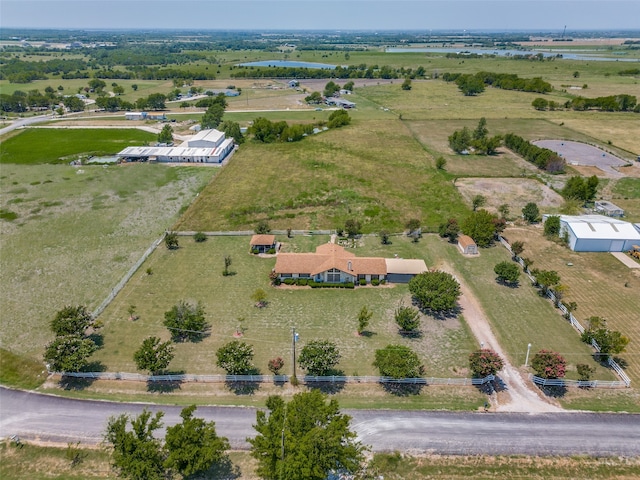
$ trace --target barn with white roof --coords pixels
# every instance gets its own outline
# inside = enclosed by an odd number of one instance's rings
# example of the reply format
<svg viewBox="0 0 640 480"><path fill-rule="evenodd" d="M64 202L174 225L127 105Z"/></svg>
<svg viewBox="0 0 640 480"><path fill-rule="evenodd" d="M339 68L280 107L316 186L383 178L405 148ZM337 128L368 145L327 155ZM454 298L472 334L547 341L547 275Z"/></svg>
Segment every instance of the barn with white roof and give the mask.
<svg viewBox="0 0 640 480"><path fill-rule="evenodd" d="M631 250L632 246L640 244L640 232L631 223L601 215L566 216L562 215L560 219L560 237L567 237L570 248L575 251L592 252L618 252Z"/></svg>

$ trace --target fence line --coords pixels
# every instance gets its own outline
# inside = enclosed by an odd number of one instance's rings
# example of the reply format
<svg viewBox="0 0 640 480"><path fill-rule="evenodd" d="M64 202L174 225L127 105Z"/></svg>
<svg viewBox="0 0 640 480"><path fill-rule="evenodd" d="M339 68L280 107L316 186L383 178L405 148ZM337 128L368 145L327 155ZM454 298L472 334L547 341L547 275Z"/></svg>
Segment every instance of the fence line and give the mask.
<svg viewBox="0 0 640 480"><path fill-rule="evenodd" d="M93 318L97 318L115 298L118 293L123 289L126 284L145 261L164 239L166 233L163 233L160 238L156 239L148 249L144 253L141 257L129 270L119 282L115 286L112 291L92 313Z"/></svg>
<svg viewBox="0 0 640 480"><path fill-rule="evenodd" d="M625 381L607 381L593 380L585 381L562 379L547 379L535 376L530 374L529 377L535 384L542 386L578 387L579 388L624 388L628 386Z"/></svg>
<svg viewBox="0 0 640 480"><path fill-rule="evenodd" d="M208 236L250 236L255 234L255 231L250 230L248 231L217 231L201 232ZM291 230L291 235L330 235L336 233L335 230ZM173 233L179 236L192 236L200 232L192 231L174 231ZM286 230L271 230L269 234L278 235L286 235L290 232Z"/></svg>
<svg viewBox="0 0 640 480"><path fill-rule="evenodd" d="M182 374L150 375L122 372L50 372L50 374L64 377L83 378L107 380L120 380L154 382L178 382L211 383L237 382L260 383L284 383L292 381L289 375L204 375ZM443 385L483 385L496 379L493 375L482 378L407 378L397 379L389 377L363 376L303 376L300 380L304 383L365 383Z"/></svg>
<svg viewBox="0 0 640 480"><path fill-rule="evenodd" d="M573 327L581 334L586 330L561 301L559 301L551 289L546 289L546 295L563 314L564 318L568 320ZM625 386L630 388L631 380L619 365L610 357L608 357L608 364L617 374L625 385ZM537 280L531 275L522 258L514 255L515 260L523 267L524 272L535 286ZM499 234L498 238L501 244L513 255L513 251L509 243ZM600 347L595 340L591 339L591 344L597 353L601 351ZM573 382L569 380L562 380L566 382Z"/></svg>

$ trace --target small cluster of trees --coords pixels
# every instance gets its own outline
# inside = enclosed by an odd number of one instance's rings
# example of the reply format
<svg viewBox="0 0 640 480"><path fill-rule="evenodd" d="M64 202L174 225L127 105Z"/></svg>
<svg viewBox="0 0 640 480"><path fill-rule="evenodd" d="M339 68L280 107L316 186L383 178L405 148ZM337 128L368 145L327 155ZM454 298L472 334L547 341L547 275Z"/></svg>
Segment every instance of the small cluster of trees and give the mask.
<svg viewBox="0 0 640 480"><path fill-rule="evenodd" d="M287 142L294 142L302 140L305 136L312 134L316 125L314 124L298 124L290 125L285 121L273 122L263 117L258 117L254 121L249 130L255 140L262 143ZM327 125L330 128L336 128L347 125L351 122L351 118L346 110L335 110L329 117Z"/></svg>
<svg viewBox="0 0 640 480"><path fill-rule="evenodd" d="M573 176L569 178L561 192L561 195L567 200L572 199L580 201L584 204L591 202L595 199L599 183L598 177L594 175L586 179L580 176Z"/></svg>
<svg viewBox="0 0 640 480"><path fill-rule="evenodd" d="M456 279L450 274L442 271L432 271L419 274L413 277L409 282L409 289L414 299L419 305L423 309L437 313L444 313L452 310L456 308L457 302L461 294L460 290L460 286Z"/></svg>
<svg viewBox="0 0 640 480"><path fill-rule="evenodd" d="M45 347L44 358L51 371L60 372L78 372L88 364L88 359L98 348L94 336L100 325L92 316L85 306L66 306L58 312L50 323L50 327L56 338Z"/></svg>
<svg viewBox="0 0 640 480"><path fill-rule="evenodd" d="M594 98L576 97L564 104L565 108L570 108L579 111L583 111L593 109L609 112L628 111L632 111L636 113L640 113L640 104L638 104L636 96L624 94L614 95Z"/></svg>
<svg viewBox="0 0 640 480"><path fill-rule="evenodd" d="M466 127L461 130L456 131L448 137L450 148L459 154L467 151L479 155L494 155L502 142L502 137L499 135L488 137L488 130L486 126L486 119L482 117L473 133Z"/></svg>
<svg viewBox="0 0 640 480"><path fill-rule="evenodd" d="M542 170L552 173L560 173L564 172L566 163L564 159L554 152L548 149L539 147L532 144L523 138L511 133L505 135L504 141L505 146L521 156L526 160L532 163Z"/></svg>
<svg viewBox="0 0 640 480"><path fill-rule="evenodd" d="M533 202L528 202L522 209L522 215L524 220L529 224L536 223L540 221L540 213L537 204Z"/></svg>
<svg viewBox="0 0 640 480"><path fill-rule="evenodd" d="M519 77L515 74L486 72L479 72L475 74L469 74L453 73L445 72L442 77L444 81L451 82L455 82L464 95L469 96L476 95L483 92L486 86L490 86L507 90L514 90L527 92L546 93L550 92L553 88L551 84L545 81L540 77L536 77L528 79Z"/></svg>
<svg viewBox="0 0 640 480"><path fill-rule="evenodd" d="M624 352L631 339L623 335L618 331L611 330L607 327L607 323L605 319L597 316L593 316L588 319L588 327L583 333L581 338L586 343L591 344L593 340L597 343L600 349L597 354L601 361L607 361L610 356Z"/></svg>
<svg viewBox="0 0 640 480"><path fill-rule="evenodd" d="M451 243L455 243L460 232L472 238L478 246L485 247L492 245L496 237L503 231L506 226L506 221L504 217L498 217L498 216L478 207L484 204L486 200L483 196L479 195L473 198L473 205L474 211L465 218L460 224L456 218L451 218L439 225L438 234L443 238L447 238Z"/></svg>

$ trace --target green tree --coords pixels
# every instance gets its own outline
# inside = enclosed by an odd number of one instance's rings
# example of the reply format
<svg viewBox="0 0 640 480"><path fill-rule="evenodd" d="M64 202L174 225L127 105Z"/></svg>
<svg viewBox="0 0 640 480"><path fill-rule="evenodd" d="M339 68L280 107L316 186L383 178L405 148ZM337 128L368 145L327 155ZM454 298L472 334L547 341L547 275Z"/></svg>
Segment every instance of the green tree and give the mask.
<svg viewBox="0 0 640 480"><path fill-rule="evenodd" d="M65 335L58 336L45 347L44 360L48 364L51 371L58 372L78 372L88 364L88 358L97 350L97 346L91 339L85 338L79 335Z"/></svg>
<svg viewBox="0 0 640 480"><path fill-rule="evenodd" d="M93 78L89 80L88 84L90 88L97 92L101 91L102 90L106 87L106 82L100 79L96 78Z"/></svg>
<svg viewBox="0 0 640 480"><path fill-rule="evenodd" d="M63 103L68 110L72 112L77 112L85 110L85 104L83 100L73 95L63 98Z"/></svg>
<svg viewBox="0 0 640 480"><path fill-rule="evenodd" d="M547 217L544 223L544 235L548 237L558 237L560 233L560 217L555 215Z"/></svg>
<svg viewBox="0 0 640 480"><path fill-rule="evenodd" d="M542 111L546 110L549 104L549 103L546 99L539 97L535 99L534 99L532 103L532 106L537 110Z"/></svg>
<svg viewBox="0 0 640 480"><path fill-rule="evenodd" d="M86 332L89 328L94 326L95 322L91 314L85 306L79 305L77 306L66 306L57 312L50 324L51 329L56 336L65 336L69 335L84 336Z"/></svg>
<svg viewBox="0 0 640 480"><path fill-rule="evenodd" d="M591 366L587 364L577 364L576 366L580 381L589 381L591 377L592 374L596 372L596 368Z"/></svg>
<svg viewBox="0 0 640 480"><path fill-rule="evenodd" d="M167 125L164 125L161 131L158 135L157 140L160 143L164 143L166 144L173 143L173 129L170 124L165 124Z"/></svg>
<svg viewBox="0 0 640 480"><path fill-rule="evenodd" d="M416 353L408 347L401 345L389 345L382 349L376 350L373 366L378 368L381 376L397 379L408 378L421 378L424 374L424 367Z"/></svg>
<svg viewBox="0 0 640 480"><path fill-rule="evenodd" d="M188 340L193 342L201 340L206 334L209 327L205 319L205 314L204 309L200 303L195 304L191 304L181 300L168 311L164 315L165 319L164 324L170 331L173 342L182 342Z"/></svg>
<svg viewBox="0 0 640 480"><path fill-rule="evenodd" d="M407 76L401 86L402 90L408 91L411 90L412 86L412 82L410 78L408 77Z"/></svg>
<svg viewBox="0 0 640 480"><path fill-rule="evenodd" d="M353 81L349 81L343 85L343 89L351 92L352 91L353 91L355 85Z"/></svg>
<svg viewBox="0 0 640 480"><path fill-rule="evenodd" d="M232 259L230 255L225 255L224 258L224 265L223 276L229 276L230 274L229 267L230 267L232 263Z"/></svg>
<svg viewBox="0 0 640 480"><path fill-rule="evenodd" d="M407 233L408 236L415 235L413 234L421 235L421 220L417 218L411 218L406 222L405 227L408 232Z"/></svg>
<svg viewBox="0 0 640 480"><path fill-rule="evenodd" d="M402 333L414 333L420 328L420 314L418 310L412 307L402 304L395 310L395 316L394 314L395 321Z"/></svg>
<svg viewBox="0 0 640 480"><path fill-rule="evenodd" d="M217 361L216 365L226 371L227 375L248 375L254 373L256 369L252 362L254 355L254 351L252 346L244 342L238 340L234 340L219 348L216 353Z"/></svg>
<svg viewBox="0 0 640 480"><path fill-rule="evenodd" d="M239 123L234 121L226 120L219 125L218 128L220 131L224 132L227 137L233 138L235 143L239 145L245 142L245 138L240 127Z"/></svg>
<svg viewBox="0 0 640 480"><path fill-rule="evenodd" d="M487 136L488 132L486 119L485 117L481 117L477 126L473 133L473 140L479 140L483 139Z"/></svg>
<svg viewBox="0 0 640 480"><path fill-rule="evenodd" d="M219 464L228 459L226 452L230 447L227 437L218 437L213 421L207 422L200 418L194 418L193 414L196 409L195 404L182 409L181 414L182 422L166 429L165 446L167 456L164 462L164 467L176 471L184 477L206 473L214 464Z"/></svg>
<svg viewBox="0 0 640 480"><path fill-rule="evenodd" d="M366 328L368 326L373 315L372 311L368 310L367 306L363 306L358 315L358 327L357 331L359 335L362 335Z"/></svg>
<svg viewBox="0 0 640 480"><path fill-rule="evenodd" d="M163 412L157 412L153 415L146 409L137 417L131 418L125 414L109 418L104 438L113 448L111 455L113 464L120 476L135 480L141 479L150 480L162 480L166 478L163 465L164 459L164 454L161 441L154 436L154 432L162 427ZM131 420L131 429L126 427Z"/></svg>
<svg viewBox="0 0 640 480"><path fill-rule="evenodd" d="M350 417L340 413L338 402L334 399L328 400L326 396L316 388L308 392L296 394L288 404L280 396L270 396L266 401L267 412L259 410L256 415L256 437L246 439L251 445L251 454L258 462L257 474L262 478L269 479L285 478L289 480L325 480L331 472L354 473L359 471L364 458L363 454L365 449L356 439L358 435L350 430Z"/></svg>
<svg viewBox="0 0 640 480"><path fill-rule="evenodd" d="M140 347L134 354L134 360L139 370L147 370L153 375L167 368L172 359L174 358L173 345L171 341L161 342L160 338L151 336L145 339Z"/></svg>
<svg viewBox="0 0 640 480"><path fill-rule="evenodd" d="M201 243L206 241L207 239L207 235L203 232L199 231L194 234L194 241L198 243Z"/></svg>
<svg viewBox="0 0 640 480"><path fill-rule="evenodd" d="M350 218L352 219L347 219L345 223L345 230L348 236L352 237L357 235L360 234L361 230L361 222L356 219Z"/></svg>
<svg viewBox="0 0 640 480"><path fill-rule="evenodd" d="M133 91L137 91L138 89L138 85L136 84L132 84L131 87Z"/></svg>
<svg viewBox="0 0 640 480"><path fill-rule="evenodd" d="M223 106L218 103L216 103L208 107L201 120L201 127L203 130L210 129L216 129L220 124L224 115L225 110Z"/></svg>
<svg viewBox="0 0 640 480"><path fill-rule="evenodd" d="M299 358L299 365L306 370L308 375L315 376L324 376L332 374L334 367L339 363L341 356L335 343L327 340L316 340L310 342L302 348Z"/></svg>
<svg viewBox="0 0 640 480"><path fill-rule="evenodd" d="M504 361L496 352L490 349L479 349L479 350L472 352L469 357L469 365L473 376L477 378L483 378L489 375L494 375L504 367Z"/></svg>
<svg viewBox="0 0 640 480"><path fill-rule="evenodd" d="M451 218L439 226L439 235L443 238L448 238L450 243L455 243L458 237L460 231L460 227L456 218Z"/></svg>
<svg viewBox="0 0 640 480"><path fill-rule="evenodd" d="M171 250L175 250L179 248L179 246L178 237L176 233L172 232L167 232L164 239L165 245L167 249Z"/></svg>
<svg viewBox="0 0 640 480"><path fill-rule="evenodd" d="M475 96L485 91L485 85L482 79L470 74L465 74L459 76L456 82L459 88L465 96Z"/></svg>
<svg viewBox="0 0 640 480"><path fill-rule="evenodd" d="M446 160L444 157L441 156L437 158L435 164L437 170L444 170L446 166L447 161Z"/></svg>
<svg viewBox="0 0 640 480"><path fill-rule="evenodd" d="M117 85L113 87L113 93L117 95L122 95L124 92L124 87L122 86Z"/></svg>
<svg viewBox="0 0 640 480"><path fill-rule="evenodd" d="M383 245L387 245L391 244L389 231L383 230L379 232L379 236L381 240L381 244Z"/></svg>
<svg viewBox="0 0 640 480"><path fill-rule="evenodd" d="M582 341L590 344L593 339L597 343L600 349L597 354L602 361L606 361L612 355L624 352L631 339L623 335L618 331L613 331L608 329L606 320L597 316L593 316L588 319L588 328L582 333Z"/></svg>
<svg viewBox="0 0 640 480"><path fill-rule="evenodd" d="M501 204L498 208L498 212L500 213L501 217L502 218L507 219L508 216L510 212L510 208L508 204Z"/></svg>
<svg viewBox="0 0 640 480"><path fill-rule="evenodd" d="M167 96L161 93L155 93L150 95L146 98L147 107L153 110L164 110L166 107L165 103Z"/></svg>
<svg viewBox="0 0 640 480"><path fill-rule="evenodd" d="M254 231L257 234L266 234L270 233L271 230L269 225L267 221L266 220L263 220L259 221Z"/></svg>
<svg viewBox="0 0 640 480"><path fill-rule="evenodd" d="M487 200L485 196L478 194L479 195L475 195L472 199L472 207L473 211L477 211L477 209L485 205Z"/></svg>
<svg viewBox="0 0 640 480"><path fill-rule="evenodd" d="M534 355L531 362L531 366L538 377L549 379L557 379L565 377L566 367L566 360L558 353L547 350L541 350Z"/></svg>
<svg viewBox="0 0 640 480"><path fill-rule="evenodd" d="M523 218L529 223L535 223L539 221L540 215L539 210L537 204L533 203L534 202L529 202L523 207L522 212Z"/></svg>
<svg viewBox="0 0 640 480"><path fill-rule="evenodd" d="M445 272L437 271L431 271L418 274L409 281L409 290L422 308L437 312L445 312L455 308L460 294L460 285L453 276Z"/></svg>
<svg viewBox="0 0 640 480"><path fill-rule="evenodd" d="M339 92L340 88L340 86L334 82L333 81L329 81L325 86L323 93L324 97L331 97L337 92Z"/></svg>
<svg viewBox="0 0 640 480"><path fill-rule="evenodd" d="M464 127L462 130L454 131L454 133L448 137L449 145L451 149L455 152L459 154L466 150L470 147L472 138L471 137L471 133L467 127Z"/></svg>
<svg viewBox="0 0 640 480"><path fill-rule="evenodd" d="M251 297L251 299L255 302L255 306L259 307L257 308L262 308L267 306L267 300L266 302L267 295L266 293L263 289L259 288L254 291L254 292Z"/></svg>
<svg viewBox="0 0 640 480"><path fill-rule="evenodd" d="M561 281L560 277L556 271L538 270L533 273L536 281L542 288L545 293L549 290L560 284Z"/></svg>
<svg viewBox="0 0 640 480"><path fill-rule="evenodd" d="M518 265L511 262L504 261L495 265L494 272L496 273L498 282L503 283L508 283L513 285L517 284L520 274L520 270Z"/></svg>
<svg viewBox="0 0 640 480"><path fill-rule="evenodd" d="M496 233L496 227L495 220L498 218L484 209L479 209L465 218L461 224L461 231L473 239L478 246L483 247L488 247L493 243Z"/></svg>
<svg viewBox="0 0 640 480"><path fill-rule="evenodd" d="M330 128L338 128L347 125L351 124L351 118L346 110L335 110L330 114L327 125Z"/></svg>
<svg viewBox="0 0 640 480"><path fill-rule="evenodd" d="M305 102L309 104L320 104L322 101L322 95L318 92L312 92L311 94L306 97L305 98Z"/></svg>
<svg viewBox="0 0 640 480"><path fill-rule="evenodd" d="M523 253L524 249L524 242L520 241L514 241L512 245L511 246L513 255L518 257Z"/></svg>

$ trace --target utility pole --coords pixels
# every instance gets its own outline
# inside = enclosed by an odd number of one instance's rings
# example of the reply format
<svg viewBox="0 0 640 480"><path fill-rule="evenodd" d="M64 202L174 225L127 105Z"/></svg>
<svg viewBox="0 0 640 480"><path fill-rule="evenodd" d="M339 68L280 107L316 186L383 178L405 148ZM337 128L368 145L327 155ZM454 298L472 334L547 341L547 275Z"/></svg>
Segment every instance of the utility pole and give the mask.
<svg viewBox="0 0 640 480"><path fill-rule="evenodd" d="M295 327L292 327L292 362L293 368L292 379L291 383L295 386L297 384L296 369L296 343L298 335L297 334L295 330Z"/></svg>

